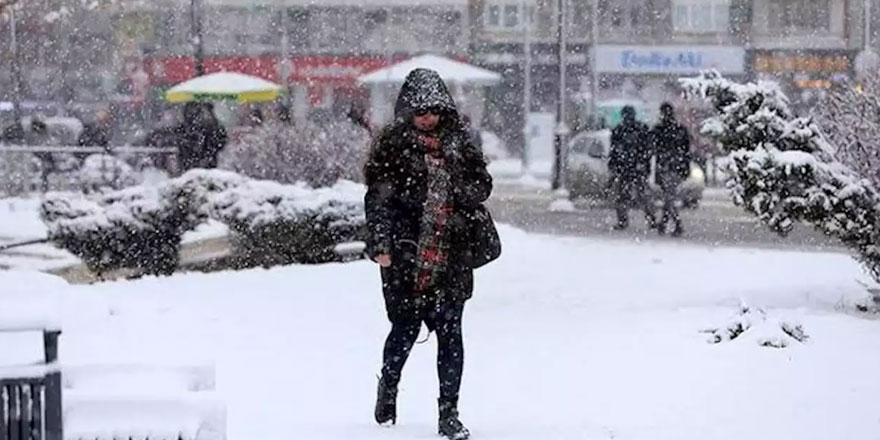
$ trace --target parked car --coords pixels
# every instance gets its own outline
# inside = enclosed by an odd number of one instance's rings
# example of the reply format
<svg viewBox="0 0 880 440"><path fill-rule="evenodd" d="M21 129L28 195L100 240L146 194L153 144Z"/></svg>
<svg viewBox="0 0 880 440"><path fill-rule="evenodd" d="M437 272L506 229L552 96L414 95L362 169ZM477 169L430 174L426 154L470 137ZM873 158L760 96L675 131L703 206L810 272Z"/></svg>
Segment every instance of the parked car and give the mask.
<svg viewBox="0 0 880 440"><path fill-rule="evenodd" d="M567 147L567 185L571 199L583 199L606 200L610 198L611 184L611 177L608 167L608 162L610 154L610 146L611 130L606 129L597 131L581 133L570 140ZM679 188L679 198L685 208L696 208L701 200L706 182L705 175L700 167L692 161L690 174L688 178ZM661 192L652 170L649 180L649 185L652 196L657 200L661 200Z"/></svg>

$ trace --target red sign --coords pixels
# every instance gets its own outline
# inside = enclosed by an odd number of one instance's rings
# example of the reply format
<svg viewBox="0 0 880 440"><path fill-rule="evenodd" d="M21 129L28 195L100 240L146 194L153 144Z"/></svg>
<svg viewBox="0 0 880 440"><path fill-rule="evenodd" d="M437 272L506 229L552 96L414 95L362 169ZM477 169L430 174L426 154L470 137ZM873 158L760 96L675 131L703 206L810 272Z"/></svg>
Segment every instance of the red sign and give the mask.
<svg viewBox="0 0 880 440"><path fill-rule="evenodd" d="M277 63L274 57L206 57L204 61L205 73L211 73L225 71L233 71L257 76L272 81L278 81L278 76L276 68ZM145 67L150 78L151 84L171 85L179 83L194 77L196 72L194 57L173 56L175 57L149 58L145 61Z"/></svg>
<svg viewBox="0 0 880 440"><path fill-rule="evenodd" d="M335 57L301 57L291 59L291 74L288 79L290 83L321 83L352 84L360 76L369 72L389 65L389 59L385 57L372 57L339 56ZM405 55L392 58L391 62L396 62L406 59Z"/></svg>

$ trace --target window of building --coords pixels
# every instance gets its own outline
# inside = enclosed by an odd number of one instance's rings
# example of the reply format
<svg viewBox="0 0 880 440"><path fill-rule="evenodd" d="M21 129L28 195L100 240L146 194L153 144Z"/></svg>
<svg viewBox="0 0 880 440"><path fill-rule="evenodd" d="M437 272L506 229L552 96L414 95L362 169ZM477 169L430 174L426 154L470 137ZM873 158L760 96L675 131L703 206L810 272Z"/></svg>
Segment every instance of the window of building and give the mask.
<svg viewBox="0 0 880 440"><path fill-rule="evenodd" d="M520 10L519 6L515 5L504 5L504 27L509 28L514 28L518 26L519 20Z"/></svg>
<svg viewBox="0 0 880 440"><path fill-rule="evenodd" d="M769 19L770 29L803 30L828 30L830 26L830 0L770 0L769 9Z"/></svg>
<svg viewBox="0 0 880 440"><path fill-rule="evenodd" d="M726 32L729 26L729 16L730 4L729 0L675 0L673 6L673 27L678 32Z"/></svg>
<svg viewBox="0 0 880 440"><path fill-rule="evenodd" d="M521 0L489 0L485 3L484 16L484 24L487 29L518 29L524 26L526 18L526 8L524 8ZM529 14L533 16L534 10L530 5L527 9Z"/></svg>
<svg viewBox="0 0 880 440"><path fill-rule="evenodd" d="M501 27L501 12L502 6L497 4L488 4L486 10L486 26L492 28Z"/></svg>
<svg viewBox="0 0 880 440"><path fill-rule="evenodd" d="M650 25L655 16L654 0L599 0L599 16L600 20L605 26L609 26L613 28L632 29L636 29L643 28Z"/></svg>

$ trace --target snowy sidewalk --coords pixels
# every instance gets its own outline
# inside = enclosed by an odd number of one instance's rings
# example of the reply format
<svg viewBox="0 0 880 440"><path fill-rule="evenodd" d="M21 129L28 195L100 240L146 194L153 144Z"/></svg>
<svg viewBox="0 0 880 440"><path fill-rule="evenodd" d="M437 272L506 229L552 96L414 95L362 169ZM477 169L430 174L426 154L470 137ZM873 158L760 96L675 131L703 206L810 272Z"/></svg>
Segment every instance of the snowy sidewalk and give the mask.
<svg viewBox="0 0 880 440"><path fill-rule="evenodd" d="M880 369L880 322L839 311L866 297L861 269L846 255L706 248L661 244L637 244L532 235L502 227L505 253L500 261L478 272L476 293L465 312L466 362L461 411L476 440L549 439L740 440L817 439L873 440L880 431L880 382L873 380ZM399 424L390 430L373 426L372 409L382 341L387 330L376 267L366 262L157 277L87 286L66 286L44 274L0 271L0 286L8 283L64 293L62 355L64 363L165 363L217 365L217 388L228 400L228 439L436 439L435 339L416 347L405 372L399 403ZM712 346L700 330L725 325L742 299L765 309L770 316L802 324L810 339L781 350L759 346L751 336Z"/></svg>

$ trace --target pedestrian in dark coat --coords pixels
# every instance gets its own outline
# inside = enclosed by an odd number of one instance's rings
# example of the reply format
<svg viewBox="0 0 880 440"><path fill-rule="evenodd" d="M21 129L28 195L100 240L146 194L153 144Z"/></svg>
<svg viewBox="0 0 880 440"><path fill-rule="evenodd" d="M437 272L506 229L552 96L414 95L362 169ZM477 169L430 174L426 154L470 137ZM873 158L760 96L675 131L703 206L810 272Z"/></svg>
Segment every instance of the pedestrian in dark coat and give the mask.
<svg viewBox="0 0 880 440"><path fill-rule="evenodd" d="M101 112L96 118L94 122L85 124L82 131L77 140L78 145L84 147L108 147L110 143L110 138L109 134L111 121L109 113L105 112Z"/></svg>
<svg viewBox="0 0 880 440"><path fill-rule="evenodd" d="M482 205L490 195L492 184L482 152L475 146L447 88L438 74L432 70L416 69L409 74L401 89L395 108L395 120L378 133L364 171L368 190L365 200L368 233L367 254L381 266L381 275L386 309L392 328L385 344L382 374L379 384L375 417L379 424L396 422L396 396L403 366L424 322L430 331L436 331L438 342L438 372L440 380L439 417L439 432L449 438L464 439L470 435L458 418L457 406L463 366L462 315L465 301L472 297L475 255L472 247L494 231L494 226L473 228L475 217L485 210Z"/></svg>
<svg viewBox="0 0 880 440"><path fill-rule="evenodd" d="M644 210L649 227L653 228L655 223L654 210L648 193L648 180L650 173L652 150L649 129L647 125L636 120L635 108L627 106L621 110L622 121L612 130L611 141L611 148L609 160L609 170L613 178L614 199L618 222L614 229L620 230L625 229L629 226L628 211L632 205L640 207Z"/></svg>
<svg viewBox="0 0 880 440"><path fill-rule="evenodd" d="M195 168L204 168L208 169L217 167L219 153L225 146L227 142L227 133L214 114L212 105L203 103L188 103L184 105L183 121L175 130L179 139L179 162L182 172Z"/></svg>
<svg viewBox="0 0 880 440"><path fill-rule="evenodd" d="M664 204L662 217L657 229L661 235L666 233L666 226L671 220L674 225L673 236L680 236L683 232L680 216L676 204L678 188L687 177L690 171L691 153L690 155L691 138L687 128L676 120L674 108L670 103L663 103L660 108L661 119L651 132L656 158L656 180L662 191Z"/></svg>

